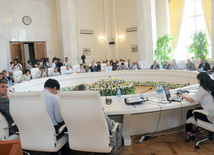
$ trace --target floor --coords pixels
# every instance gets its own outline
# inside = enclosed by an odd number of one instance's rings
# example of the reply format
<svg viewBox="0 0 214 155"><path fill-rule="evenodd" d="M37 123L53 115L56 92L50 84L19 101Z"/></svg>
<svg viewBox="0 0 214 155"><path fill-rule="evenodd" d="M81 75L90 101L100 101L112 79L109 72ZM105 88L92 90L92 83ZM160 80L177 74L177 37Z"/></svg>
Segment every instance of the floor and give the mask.
<svg viewBox="0 0 214 155"><path fill-rule="evenodd" d="M154 136L150 135L154 138L145 141L141 143L137 144L138 140L141 135L137 136L132 136L132 146L127 147L123 146L122 147L122 151L120 155L214 155L214 142L208 141L202 142L200 145L201 148L198 150L195 149L195 144L198 140L203 138L203 136L201 135L197 135L194 141L186 142L185 143L186 134L184 130L184 126L180 127L161 132L156 133ZM74 151L66 154L69 155L86 155L84 154L90 155L94 155L94 153L88 153L82 152ZM32 155L37 155L38 153L33 151ZM46 153L42 153L39 155L46 155ZM205 134L208 132L204 132ZM164 135L159 135L162 134Z"/></svg>

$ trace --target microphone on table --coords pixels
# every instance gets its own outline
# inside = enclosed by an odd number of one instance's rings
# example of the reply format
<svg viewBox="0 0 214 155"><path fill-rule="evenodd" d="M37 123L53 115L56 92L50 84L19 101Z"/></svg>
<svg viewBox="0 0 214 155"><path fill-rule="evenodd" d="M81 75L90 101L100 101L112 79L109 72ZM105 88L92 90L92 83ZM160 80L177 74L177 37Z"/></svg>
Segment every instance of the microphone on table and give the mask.
<svg viewBox="0 0 214 155"><path fill-rule="evenodd" d="M105 101L107 105L110 105L112 103L112 99L107 99L107 95Z"/></svg>
<svg viewBox="0 0 214 155"><path fill-rule="evenodd" d="M187 85L181 87L177 92L176 94L179 95L177 94L189 93L189 91L187 90L181 90L182 88L187 86L191 84L189 83L185 84Z"/></svg>
<svg viewBox="0 0 214 155"><path fill-rule="evenodd" d="M144 93L150 90L152 90L152 88L149 88L149 89L141 93L140 96Z"/></svg>

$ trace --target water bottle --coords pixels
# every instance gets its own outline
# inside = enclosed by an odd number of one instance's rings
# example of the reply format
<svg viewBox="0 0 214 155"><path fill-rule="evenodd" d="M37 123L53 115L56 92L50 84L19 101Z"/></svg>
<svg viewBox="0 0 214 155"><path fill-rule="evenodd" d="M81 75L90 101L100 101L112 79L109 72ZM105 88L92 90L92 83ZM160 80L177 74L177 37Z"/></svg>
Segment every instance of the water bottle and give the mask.
<svg viewBox="0 0 214 155"><path fill-rule="evenodd" d="M89 69L88 72L91 72L91 69Z"/></svg>
<svg viewBox="0 0 214 155"><path fill-rule="evenodd" d="M14 85L13 84L11 78L10 81L10 86Z"/></svg>
<svg viewBox="0 0 214 155"><path fill-rule="evenodd" d="M203 67L201 67L201 72L203 72Z"/></svg>
<svg viewBox="0 0 214 155"><path fill-rule="evenodd" d="M121 100L121 91L119 87L118 88L117 92L117 96L119 100L120 102Z"/></svg>
<svg viewBox="0 0 214 155"><path fill-rule="evenodd" d="M159 89L159 99L161 102L163 92L163 88L162 84L160 84Z"/></svg>
<svg viewBox="0 0 214 155"><path fill-rule="evenodd" d="M35 74L35 79L37 79L37 74Z"/></svg>
<svg viewBox="0 0 214 155"><path fill-rule="evenodd" d="M7 85L9 88L10 84L9 80L7 80L7 81Z"/></svg>
<svg viewBox="0 0 214 155"><path fill-rule="evenodd" d="M159 100L159 90L160 92L159 84L157 84L156 90L157 98L158 102Z"/></svg>
<svg viewBox="0 0 214 155"><path fill-rule="evenodd" d="M14 87L12 92L15 92L15 88Z"/></svg>

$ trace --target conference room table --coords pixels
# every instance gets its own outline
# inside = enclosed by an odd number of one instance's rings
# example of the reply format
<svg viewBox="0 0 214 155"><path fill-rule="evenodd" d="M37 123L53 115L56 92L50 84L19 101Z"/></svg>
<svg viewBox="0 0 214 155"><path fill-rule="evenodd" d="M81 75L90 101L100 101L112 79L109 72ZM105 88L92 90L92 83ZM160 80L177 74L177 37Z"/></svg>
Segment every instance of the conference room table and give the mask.
<svg viewBox="0 0 214 155"><path fill-rule="evenodd" d="M102 105L104 108L105 113L111 117L120 116L122 119L123 126L123 130L124 146L131 146L131 140L130 136L156 132L157 131L161 131L173 128L185 124L186 120L186 114L188 110L200 106L199 103L190 103L186 101L178 102L173 102L169 103L166 99L164 94L161 102L157 100L156 94L155 92L149 93L142 94L150 100L137 105L126 105L124 102L124 98L132 96L138 96L141 94L129 95L123 95L120 99L115 96L107 97L112 99L112 104L108 105L105 102L106 97L102 97ZM84 83L89 84L93 83L101 79L111 78L115 78L122 79L129 81L148 81L159 82L163 81L171 83L185 84L190 83L190 85L181 89L191 90L192 92L185 95L194 95L198 87L196 76L198 72L185 71L167 70L129 70L127 71L121 71L103 72L89 73L75 74L56 76L51 78L58 80L61 86L61 87L74 86ZM51 77L39 79L34 79L30 81L24 82L17 84L10 88L16 92L42 91L44 88L44 84L46 80ZM172 95L177 92L179 88L177 89L170 90L171 94Z"/></svg>

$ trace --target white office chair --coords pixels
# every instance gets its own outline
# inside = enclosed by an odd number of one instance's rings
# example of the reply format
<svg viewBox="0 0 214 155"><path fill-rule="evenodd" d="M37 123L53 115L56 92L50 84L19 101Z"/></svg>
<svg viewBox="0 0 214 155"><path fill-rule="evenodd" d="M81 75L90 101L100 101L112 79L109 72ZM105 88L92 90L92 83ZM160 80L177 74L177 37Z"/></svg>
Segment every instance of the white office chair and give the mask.
<svg viewBox="0 0 214 155"><path fill-rule="evenodd" d="M106 64L101 64L101 71L106 71Z"/></svg>
<svg viewBox="0 0 214 155"><path fill-rule="evenodd" d="M39 68L31 68L31 73L32 79L35 79L35 75L39 72ZM38 78L38 75L37 76Z"/></svg>
<svg viewBox="0 0 214 155"><path fill-rule="evenodd" d="M13 71L13 78L15 83L21 82L21 79L23 74L21 70L16 70L18 71Z"/></svg>
<svg viewBox="0 0 214 155"><path fill-rule="evenodd" d="M211 68L214 66L214 59L211 59L207 62L210 64Z"/></svg>
<svg viewBox="0 0 214 155"><path fill-rule="evenodd" d="M183 70L186 64L186 60L178 60L178 64L180 65L180 69Z"/></svg>
<svg viewBox="0 0 214 155"><path fill-rule="evenodd" d="M74 65L72 66L73 72L80 72L80 65Z"/></svg>
<svg viewBox="0 0 214 155"><path fill-rule="evenodd" d="M10 140L14 140L19 138L19 135L17 134L9 135L9 128L10 128L7 121L3 115L4 114L0 113L0 141ZM11 125L13 126L16 124L14 123Z"/></svg>
<svg viewBox="0 0 214 155"><path fill-rule="evenodd" d="M195 148L198 149L200 148L199 143L203 142L204 141L208 140L212 141L213 140L214 124L212 123L206 122L199 119L196 120L196 122L194 117L191 117L185 122L194 124L198 127L205 129L209 131L209 135L206 135L204 139L200 140L195 144ZM203 110L195 110L194 109L193 114L196 112L203 114L207 116L209 116L209 114ZM214 123L214 117L212 117L213 121Z"/></svg>
<svg viewBox="0 0 214 155"><path fill-rule="evenodd" d="M200 63L201 63L201 59L193 59L192 61L195 65L196 70L198 68Z"/></svg>
<svg viewBox="0 0 214 155"><path fill-rule="evenodd" d="M54 68L48 68L48 77L50 77L52 72L54 72Z"/></svg>
<svg viewBox="0 0 214 155"><path fill-rule="evenodd" d="M66 66L61 66L60 69L62 75L63 75L66 69Z"/></svg>
<svg viewBox="0 0 214 155"><path fill-rule="evenodd" d="M84 151L89 152L97 152L108 153L113 149L109 146L110 142L110 136L114 135L109 135L109 131L106 119L103 112L101 98L99 92L95 91L73 91L69 92L66 92L61 92L59 93L61 101L61 110L62 116L68 129L69 145L72 150ZM119 123L115 123L115 129L110 133L114 134Z"/></svg>
<svg viewBox="0 0 214 155"><path fill-rule="evenodd" d="M10 112L19 130L20 139L22 144L22 148L26 150L38 151L51 152L57 152L67 141L67 135L65 135L59 139L56 138L57 134L56 135L55 129L51 120L46 110L46 106L45 99L43 92L22 92L18 93L11 93L9 94L10 102ZM60 128L60 131L62 131L62 128Z"/></svg>

